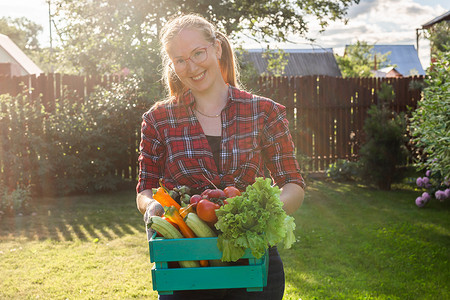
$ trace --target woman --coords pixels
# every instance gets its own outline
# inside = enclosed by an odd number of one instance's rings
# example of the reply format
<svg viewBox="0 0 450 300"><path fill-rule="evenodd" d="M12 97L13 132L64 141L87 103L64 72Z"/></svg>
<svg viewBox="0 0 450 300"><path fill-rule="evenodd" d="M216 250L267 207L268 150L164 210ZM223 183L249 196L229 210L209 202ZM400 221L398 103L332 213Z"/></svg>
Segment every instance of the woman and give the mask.
<svg viewBox="0 0 450 300"><path fill-rule="evenodd" d="M264 177L264 169L268 169L273 180L282 190L280 197L285 211L290 215L299 208L304 198L304 184L295 155L284 107L269 99L259 97L238 89L237 74L234 53L226 36L216 30L213 25L200 16L191 14L178 17L167 23L161 32L162 55L165 68L164 77L170 97L156 104L143 115L139 180L137 187L137 208L146 217L153 215L162 215L163 209L152 197L152 189L158 186L161 177L168 188L185 185L202 190L212 187L210 183L222 188L232 185L244 190L246 186L252 184L256 177ZM284 275L283 266L276 247L271 247L270 252L268 285L263 292L248 292L244 289L214 290L186 292L182 291L169 296L160 296L160 299L282 299L284 288Z"/></svg>

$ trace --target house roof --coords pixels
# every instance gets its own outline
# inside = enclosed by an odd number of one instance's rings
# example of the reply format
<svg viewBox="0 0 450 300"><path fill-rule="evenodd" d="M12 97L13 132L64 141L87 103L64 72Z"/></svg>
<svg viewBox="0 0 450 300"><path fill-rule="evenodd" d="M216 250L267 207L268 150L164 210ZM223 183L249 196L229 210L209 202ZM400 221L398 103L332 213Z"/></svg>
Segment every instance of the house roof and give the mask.
<svg viewBox="0 0 450 300"><path fill-rule="evenodd" d="M396 68L392 66L389 67L386 67L378 70L374 70L370 71L374 74L375 77L385 77L391 72L393 72L395 74L403 75L399 72L398 72Z"/></svg>
<svg viewBox="0 0 450 300"><path fill-rule="evenodd" d="M435 24L441 22L445 20L448 21L450 20L450 11L447 12L433 19L422 25L422 29L427 29L431 27Z"/></svg>
<svg viewBox="0 0 450 300"><path fill-rule="evenodd" d="M7 35L0 34L0 49L6 52L13 61L15 63L25 70L26 73L31 74L39 74L44 72L23 52Z"/></svg>
<svg viewBox="0 0 450 300"><path fill-rule="evenodd" d="M414 46L415 45L374 45L371 51L373 53L379 53L384 54L390 52L390 54L386 57L390 61L389 65L395 66L396 70L404 76L408 76L411 75L411 72L417 71L418 75L425 75L425 72L423 68L419 59L418 54Z"/></svg>
<svg viewBox="0 0 450 300"><path fill-rule="evenodd" d="M284 53L288 54L287 59L288 62L284 70L283 76L298 76L317 75L342 76L331 48L327 48L325 49L283 49ZM264 73L267 69L267 59L262 57L262 55L265 50L261 49L246 49L247 52L244 56L253 63L255 67L260 74Z"/></svg>
<svg viewBox="0 0 450 300"><path fill-rule="evenodd" d="M385 73L387 73L393 70L396 70L395 67L391 66L389 67L387 67L379 69L378 71Z"/></svg>

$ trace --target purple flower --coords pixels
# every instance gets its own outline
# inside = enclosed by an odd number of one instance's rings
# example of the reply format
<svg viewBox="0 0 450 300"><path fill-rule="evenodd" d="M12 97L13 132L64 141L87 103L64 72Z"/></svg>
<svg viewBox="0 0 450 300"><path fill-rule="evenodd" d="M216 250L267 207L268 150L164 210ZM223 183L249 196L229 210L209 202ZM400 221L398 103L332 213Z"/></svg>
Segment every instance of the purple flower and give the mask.
<svg viewBox="0 0 450 300"><path fill-rule="evenodd" d="M444 191L446 199L449 198L450 198L450 189L448 188Z"/></svg>
<svg viewBox="0 0 450 300"><path fill-rule="evenodd" d="M429 177L431 176L431 170L427 170L425 174L428 178Z"/></svg>
<svg viewBox="0 0 450 300"><path fill-rule="evenodd" d="M428 189L432 187L432 184L430 183L426 183L425 186L426 189Z"/></svg>
<svg viewBox="0 0 450 300"><path fill-rule="evenodd" d="M438 200L443 201L446 197L445 192L443 191L439 190L435 192L435 198Z"/></svg>
<svg viewBox="0 0 450 300"><path fill-rule="evenodd" d="M416 198L415 203L418 207L422 207L425 206L426 202L424 201L422 197L421 198L420 196Z"/></svg>
<svg viewBox="0 0 450 300"><path fill-rule="evenodd" d="M421 197L422 197L422 199L426 202L428 202L431 198L432 197L428 194L430 193L424 192Z"/></svg>
<svg viewBox="0 0 450 300"><path fill-rule="evenodd" d="M416 180L416 183L418 187L423 187L424 185L423 179L420 177L419 176Z"/></svg>
<svg viewBox="0 0 450 300"><path fill-rule="evenodd" d="M430 181L428 177L423 177L422 179L424 184L427 185Z"/></svg>

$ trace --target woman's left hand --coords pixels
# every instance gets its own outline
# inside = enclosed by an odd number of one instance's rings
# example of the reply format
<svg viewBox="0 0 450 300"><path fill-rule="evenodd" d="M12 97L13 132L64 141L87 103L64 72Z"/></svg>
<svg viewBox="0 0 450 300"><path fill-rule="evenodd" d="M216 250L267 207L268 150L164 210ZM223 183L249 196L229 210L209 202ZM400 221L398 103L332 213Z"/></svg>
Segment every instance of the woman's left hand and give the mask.
<svg viewBox="0 0 450 300"><path fill-rule="evenodd" d="M288 215L293 214L301 205L304 199L304 189L300 186L294 183L288 183L282 187L281 190L280 199L283 203L283 208Z"/></svg>

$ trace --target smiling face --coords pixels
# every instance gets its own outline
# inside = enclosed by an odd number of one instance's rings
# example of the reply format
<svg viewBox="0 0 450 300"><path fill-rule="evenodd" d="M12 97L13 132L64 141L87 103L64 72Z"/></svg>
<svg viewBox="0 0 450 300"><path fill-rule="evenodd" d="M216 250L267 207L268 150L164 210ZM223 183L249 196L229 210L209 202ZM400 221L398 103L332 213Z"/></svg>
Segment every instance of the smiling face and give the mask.
<svg viewBox="0 0 450 300"><path fill-rule="evenodd" d="M186 28L180 31L170 42L167 46L166 50L172 62L176 65L184 60L186 67L182 70L175 69L177 76L186 87L191 89L194 94L207 92L225 83L222 77L218 61L222 51L220 43L217 40L212 43L206 39L204 35L199 30ZM206 59L199 63L194 62L192 58L197 55L199 51L206 50Z"/></svg>

